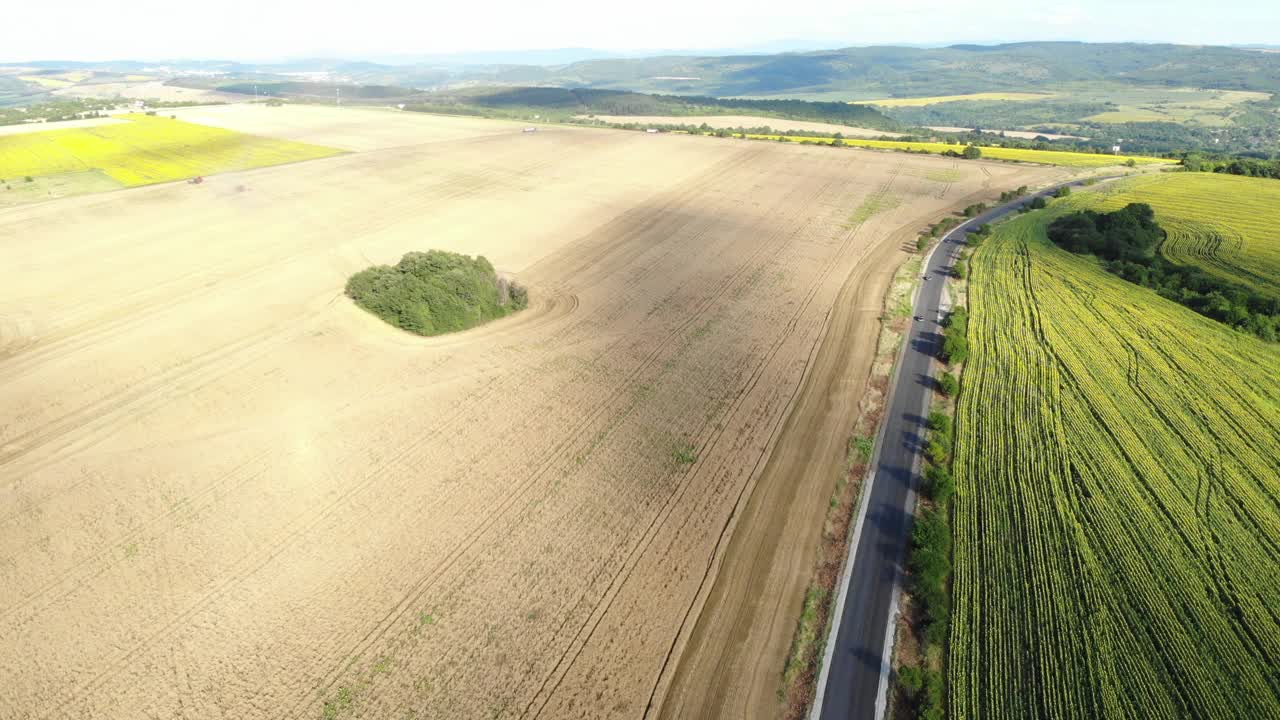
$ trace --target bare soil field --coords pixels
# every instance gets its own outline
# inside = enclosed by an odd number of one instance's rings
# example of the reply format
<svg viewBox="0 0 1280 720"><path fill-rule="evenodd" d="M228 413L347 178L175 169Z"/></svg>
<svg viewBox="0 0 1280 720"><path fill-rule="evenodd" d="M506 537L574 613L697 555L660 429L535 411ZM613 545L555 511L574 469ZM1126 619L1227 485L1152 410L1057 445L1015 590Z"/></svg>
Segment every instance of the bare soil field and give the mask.
<svg viewBox="0 0 1280 720"><path fill-rule="evenodd" d="M455 141L521 130L522 125L508 121L435 115L382 108L347 108L317 105L287 105L272 107L261 104L240 104L234 105L184 108L173 112L182 120L242 132L310 143L354 151L364 151L433 142Z"/></svg>
<svg viewBox="0 0 1280 720"><path fill-rule="evenodd" d="M53 91L53 94L74 97L110 98L118 96L131 99L170 101L243 103L250 99L243 95L203 89L178 87L165 84L164 80L149 80L136 82L80 83Z"/></svg>
<svg viewBox="0 0 1280 720"><path fill-rule="evenodd" d="M28 123L9 125L0 125L0 136L64 129L90 127L126 122L115 117L102 117L52 122Z"/></svg>
<svg viewBox="0 0 1280 720"><path fill-rule="evenodd" d="M122 188L124 186L99 169L81 172L65 173L47 176L34 177L31 183L16 179L0 181L0 209L17 205L54 200L73 195L106 192Z"/></svg>
<svg viewBox="0 0 1280 720"><path fill-rule="evenodd" d="M686 124L697 125L706 124L713 128L761 127L765 126L782 131L795 130L834 134L839 132L848 137L862 137L873 138L885 136L900 137L900 133L828 123L795 120L758 116L622 116L600 115L588 116L577 116L583 118L591 117L604 122L617 123Z"/></svg>
<svg viewBox="0 0 1280 720"><path fill-rule="evenodd" d="M659 706L734 538L759 535L778 568L721 592L759 601L769 627L733 629L718 642L774 654L800 611L794 581L809 571L818 527L741 521L744 510L780 492L779 511L820 522L832 477L821 469L844 441L843 409L873 351L875 300L910 228L949 208L1051 175L1051 169L814 147L566 128L527 134L489 122L421 118L402 130L419 143L394 145L394 131L368 130L385 148L286 166L0 209L0 619L0 718L640 717ZM349 303L341 289L352 272L429 247L481 254L531 288L531 309L466 333L427 339L397 331ZM823 436L790 467L768 472L771 451L801 434ZM744 661L724 664L725 672L752 672L767 696L778 674ZM316 135L356 134L337 116L316 116ZM307 133L299 122L239 128L251 132Z"/></svg>

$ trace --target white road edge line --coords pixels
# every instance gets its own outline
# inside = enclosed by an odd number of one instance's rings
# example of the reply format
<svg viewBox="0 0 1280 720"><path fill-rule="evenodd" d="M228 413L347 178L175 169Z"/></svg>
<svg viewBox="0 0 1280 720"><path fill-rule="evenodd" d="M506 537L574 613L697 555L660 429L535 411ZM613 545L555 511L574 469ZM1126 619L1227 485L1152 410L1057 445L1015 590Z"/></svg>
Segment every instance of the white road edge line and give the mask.
<svg viewBox="0 0 1280 720"><path fill-rule="evenodd" d="M903 584L900 575L892 591L889 609L888 622L882 656L885 660L882 664L880 679L878 684L875 705L875 720L883 720L887 713L889 684L892 668L893 649L896 642L896 621L900 613L900 606ZM940 294L938 310L940 314L949 311L952 305L948 288L944 281ZM909 487L905 505L910 508L913 516L918 504L918 497L914 487ZM919 477L922 463L922 453L917 453L913 455L912 476ZM921 417L927 417L933 394L932 390L924 395L925 402L921 412ZM936 368L935 361L931 358L928 369L930 377ZM947 240L944 238L940 245Z"/></svg>
<svg viewBox="0 0 1280 720"><path fill-rule="evenodd" d="M857 548L867 511L867 503L879 463L879 458L889 423L882 420L877 431L873 451L860 494L858 515L846 550L847 558L840 577L840 588L836 601L828 615L828 630L820 673L816 685L814 699L808 716L810 720L820 720L821 712L837 637L846 600ZM910 335L914 320L905 334L891 373L889 391L885 398L886 413L891 410L897 387L898 374L910 343ZM881 672L880 686L877 695L877 720L884 715L881 698L886 697L889 675L887 662ZM934 253L946 243L948 237L968 223L963 223L944 235L922 260L921 270L926 271ZM895 583L891 604L891 623L899 602L901 583ZM918 280L912 294L913 316L922 286ZM915 503L914 490L909 490L908 503ZM912 471L918 470L918 454ZM891 633L887 640L891 649L893 639Z"/></svg>
<svg viewBox="0 0 1280 720"><path fill-rule="evenodd" d="M875 440L874 449L860 495L858 516L847 549L847 558L840 577L840 590L828 618L828 629L822 664L815 691L815 696L808 715L808 720L820 720L822 708L837 637L845 603L857 548L867 509L867 503L888 424L883 418ZM899 610L902 585L899 577L891 594L890 610L883 657L888 659L883 661L875 705L875 720L883 720L887 711L888 682L891 674L892 650L895 639L894 626ZM899 371L909 343L909 331L905 336L891 373L889 390L885 400L885 409L890 409L896 392ZM952 234L976 223L984 213L979 213L976 217L967 219L943 235L939 241L922 260L921 270L927 273L933 254L945 245ZM1091 177L1052 184L1028 193L1021 198L1005 204L1028 203L1036 196L1046 196L1061 187L1084 185ZM913 514L917 500L914 488L908 488L907 503ZM922 458L918 452L913 460L912 473L917 476ZM912 296L913 314L922 286L918 281ZM945 302L949 307L949 295L944 282L939 307ZM1092 178L1095 185L1127 176ZM926 396L926 408L933 395L930 391ZM929 367L931 373L935 364L931 360Z"/></svg>

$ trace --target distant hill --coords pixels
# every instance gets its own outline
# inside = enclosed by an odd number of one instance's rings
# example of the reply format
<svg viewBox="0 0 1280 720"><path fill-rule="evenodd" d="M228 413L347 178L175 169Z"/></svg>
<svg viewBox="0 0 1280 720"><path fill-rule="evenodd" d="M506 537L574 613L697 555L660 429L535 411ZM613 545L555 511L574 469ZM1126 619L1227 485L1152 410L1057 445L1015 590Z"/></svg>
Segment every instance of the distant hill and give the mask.
<svg viewBox="0 0 1280 720"><path fill-rule="evenodd" d="M1280 54L1251 48L1125 43L1028 42L998 45L960 45L936 48L881 46L773 54L662 54L646 57L609 57L581 60L605 52L583 49L421 56L401 65L319 57L264 64L218 60L113 61L109 62L33 61L22 65L40 68L91 68L128 72L165 67L171 72L220 72L238 78L251 74L329 73L334 81L430 88L461 84L549 85L712 96L825 95L846 100L1031 90L1075 83L1108 82L1143 86L1194 87L1280 92Z"/></svg>
<svg viewBox="0 0 1280 720"><path fill-rule="evenodd" d="M362 85L297 81L285 82L241 82L214 86L222 92L269 97L289 97L334 99L337 93L349 100L377 100L400 99L420 95L420 91L402 87L382 85Z"/></svg>
<svg viewBox="0 0 1280 720"><path fill-rule="evenodd" d="M708 99L806 101L828 103L815 118L810 105L791 108L738 108L745 114L762 114L875 128L924 127L980 128L1082 136L1105 146L1120 144L1139 153L1199 149L1270 157L1280 150L1280 52L1256 48L1125 43L1025 42L1012 44L935 47L883 46L769 54L660 54L647 57L602 57L555 64L601 52L591 49L419 56L402 65L326 57L257 64L216 60L93 63L33 62L24 65L41 69L80 68L161 75L177 86L253 91L251 84L280 83L271 92L302 98L330 98L341 85L343 99L387 100L451 111L476 109L476 96L463 97L445 109L434 95L465 93L468 89L504 87L524 97L492 97L488 107L549 107L605 114L694 114L690 108L658 108L681 96L704 112L730 114L727 106ZM0 82L0 106L28 104L50 96L50 89L11 78ZM521 89L531 87L639 93L665 98L615 96L536 97ZM888 117L840 111L840 102L931 97L933 103L894 103L876 108ZM991 95L1021 93L1018 99Z"/></svg>
<svg viewBox="0 0 1280 720"><path fill-rule="evenodd" d="M495 82L607 88L720 96L842 94L849 99L943 95L1052 87L1081 82L1117 82L1145 86L1199 87L1280 92L1280 54L1240 48L1127 43L1031 42L990 46L962 45L941 48L867 47L772 55L742 55L717 57L677 56L589 60L556 67L507 67L469 74Z"/></svg>

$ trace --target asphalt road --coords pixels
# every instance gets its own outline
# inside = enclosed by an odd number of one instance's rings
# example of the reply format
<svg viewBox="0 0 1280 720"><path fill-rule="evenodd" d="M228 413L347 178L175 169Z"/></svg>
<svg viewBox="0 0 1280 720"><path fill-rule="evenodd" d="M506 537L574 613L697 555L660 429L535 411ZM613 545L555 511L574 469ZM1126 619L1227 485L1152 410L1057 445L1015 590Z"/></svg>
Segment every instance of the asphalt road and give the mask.
<svg viewBox="0 0 1280 720"><path fill-rule="evenodd" d="M890 647L886 646L891 611L900 585L912 521L925 426L933 388L933 362L941 347L940 305L946 276L959 254L968 231L1006 216L1039 195L1050 195L1058 185L985 212L954 229L941 240L922 272L928 279L922 282L915 300L913 315L923 319L913 322L898 368L871 487L864 493L864 515L856 541L852 569L845 578L847 585L824 687L820 689L812 717L822 720L879 720L884 717L885 698L881 696L882 677L887 682ZM1084 180L1065 184L1080 185Z"/></svg>

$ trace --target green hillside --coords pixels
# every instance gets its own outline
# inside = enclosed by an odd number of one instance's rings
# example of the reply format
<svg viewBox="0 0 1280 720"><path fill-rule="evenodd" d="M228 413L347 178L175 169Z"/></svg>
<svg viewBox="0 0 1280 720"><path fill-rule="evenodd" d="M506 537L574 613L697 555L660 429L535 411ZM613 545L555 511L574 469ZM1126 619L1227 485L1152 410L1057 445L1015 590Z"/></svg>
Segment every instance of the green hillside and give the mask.
<svg viewBox="0 0 1280 720"><path fill-rule="evenodd" d="M520 67L496 69L491 76L501 81L550 83L727 96L814 92L843 92L860 99L941 95L1051 87L1074 82L1115 82L1133 86L1197 87L1280 92L1280 54L1225 47L1124 43L1031 42L991 46L961 45L941 48L861 47L803 53L709 57L668 56L651 58L590 60L557 67L541 68Z"/></svg>
<svg viewBox="0 0 1280 720"><path fill-rule="evenodd" d="M1224 47L1123 43L1034 42L989 46L968 45L939 48L867 47L800 53L714 57L669 56L648 58L591 60L557 67L525 66L469 69L460 78L473 82L625 90L663 94L724 97L785 98L836 102L1008 92L1051 94L1044 98L1013 102L991 99L888 109L887 114L907 126L944 126L1034 130L1084 136L1111 144L1122 141L1133 150L1162 152L1195 148L1272 153L1280 148L1280 101L1271 94L1280 92L1280 54Z"/></svg>
<svg viewBox="0 0 1280 720"><path fill-rule="evenodd" d="M288 82L240 82L215 85L214 89L223 92L273 97L308 97L332 99L339 93L348 100L378 100L403 98L417 95L421 92L410 88L386 85L364 85L295 81Z"/></svg>
<svg viewBox="0 0 1280 720"><path fill-rule="evenodd" d="M1222 278L1280 298L1280 182L1271 179L1204 173L1176 173L1132 178L1092 193L1072 197L1071 203L1106 211L1114 210L1133 202L1150 204L1156 212L1157 220L1170 235L1160 248L1161 254L1176 262L1197 265Z"/></svg>

